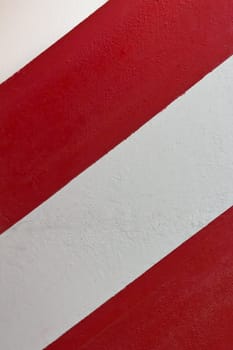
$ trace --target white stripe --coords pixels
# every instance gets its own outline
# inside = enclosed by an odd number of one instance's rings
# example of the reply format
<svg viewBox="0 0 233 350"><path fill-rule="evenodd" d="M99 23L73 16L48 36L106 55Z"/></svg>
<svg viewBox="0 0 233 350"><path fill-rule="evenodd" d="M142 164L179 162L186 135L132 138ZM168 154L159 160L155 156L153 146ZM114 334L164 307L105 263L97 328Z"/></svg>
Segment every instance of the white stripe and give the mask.
<svg viewBox="0 0 233 350"><path fill-rule="evenodd" d="M0 237L0 311L1 349L8 350L22 349L27 350L39 349L52 341L117 292L206 224L232 205L233 191L233 126L232 122L233 58L231 58L155 118L41 206Z"/></svg>
<svg viewBox="0 0 233 350"><path fill-rule="evenodd" d="M1 0L0 5L0 54L0 83L9 77L17 71L74 27L88 16L108 0L16 0Z"/></svg>

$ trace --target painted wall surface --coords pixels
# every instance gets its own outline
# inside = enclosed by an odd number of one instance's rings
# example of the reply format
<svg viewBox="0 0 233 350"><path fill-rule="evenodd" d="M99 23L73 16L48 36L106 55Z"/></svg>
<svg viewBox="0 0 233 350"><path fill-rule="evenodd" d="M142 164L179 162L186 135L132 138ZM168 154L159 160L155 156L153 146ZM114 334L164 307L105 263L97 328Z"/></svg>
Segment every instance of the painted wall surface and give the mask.
<svg viewBox="0 0 233 350"><path fill-rule="evenodd" d="M233 106L232 98L233 86L233 59L230 58L136 133L112 151L51 198L0 237L0 348L7 350L21 349L26 350L41 349L83 318L196 232L232 205L233 191L233 128L232 124ZM5 1L0 1L0 77L2 81L26 63L105 1L49 1Z"/></svg>
<svg viewBox="0 0 233 350"><path fill-rule="evenodd" d="M106 0L40 0L0 0L0 82L2 82L20 69L26 64L73 28L106 2Z"/></svg>

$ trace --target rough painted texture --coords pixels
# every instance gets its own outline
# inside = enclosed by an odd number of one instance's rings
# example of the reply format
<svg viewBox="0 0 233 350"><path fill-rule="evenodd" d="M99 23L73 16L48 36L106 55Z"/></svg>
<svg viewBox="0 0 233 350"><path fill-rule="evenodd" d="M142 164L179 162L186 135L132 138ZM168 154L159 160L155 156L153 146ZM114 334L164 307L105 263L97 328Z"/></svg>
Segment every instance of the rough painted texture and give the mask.
<svg viewBox="0 0 233 350"><path fill-rule="evenodd" d="M44 50L46 49L88 16L107 1L105 0L22 0L16 0L12 1L6 0L1 0L0 11L0 83L5 80L28 63Z"/></svg>
<svg viewBox="0 0 233 350"><path fill-rule="evenodd" d="M0 237L0 334L0 349L9 350L38 350L46 346L114 295L192 235L232 205L233 193L233 129L232 121L233 101L232 97L233 85L233 57L220 66L133 135L105 156L56 194ZM223 235L219 235L220 243Z"/></svg>
<svg viewBox="0 0 233 350"><path fill-rule="evenodd" d="M120 350L124 349L131 350L210 350L231 350L233 346L233 334L232 329L233 317L233 207L159 263L115 297L47 348L49 350L110 350Z"/></svg>
<svg viewBox="0 0 233 350"><path fill-rule="evenodd" d="M210 0L171 1L137 0L110 0L105 6L17 74L0 86L0 170L0 233L5 230L29 212L120 142L230 55L233 51L233 0L216 1Z"/></svg>

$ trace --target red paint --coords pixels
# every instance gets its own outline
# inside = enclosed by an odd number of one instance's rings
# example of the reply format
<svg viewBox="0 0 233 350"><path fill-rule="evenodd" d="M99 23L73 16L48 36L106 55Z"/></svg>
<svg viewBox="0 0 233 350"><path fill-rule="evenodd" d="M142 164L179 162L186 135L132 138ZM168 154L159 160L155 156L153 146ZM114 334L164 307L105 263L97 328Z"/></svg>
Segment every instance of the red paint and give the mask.
<svg viewBox="0 0 233 350"><path fill-rule="evenodd" d="M142 125L229 56L233 53L233 0L188 0L165 0L161 1L149 0L110 0L106 5L37 58L22 70L0 86L0 233L5 230L41 203Z"/></svg>
<svg viewBox="0 0 233 350"><path fill-rule="evenodd" d="M157 264L126 288L48 347L48 350L82 350L181 350L233 350L233 334L232 330L233 320L233 207Z"/></svg>

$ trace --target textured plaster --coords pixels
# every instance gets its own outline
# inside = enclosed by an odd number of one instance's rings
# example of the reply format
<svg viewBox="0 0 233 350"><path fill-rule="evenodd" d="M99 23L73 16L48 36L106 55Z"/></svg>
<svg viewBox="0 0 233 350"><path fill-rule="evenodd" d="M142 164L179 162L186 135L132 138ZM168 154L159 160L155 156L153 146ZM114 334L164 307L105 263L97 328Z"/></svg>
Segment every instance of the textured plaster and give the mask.
<svg viewBox="0 0 233 350"><path fill-rule="evenodd" d="M0 5L0 83L9 77L64 35L98 8L106 2L106 0L23 0L1 0Z"/></svg>
<svg viewBox="0 0 233 350"><path fill-rule="evenodd" d="M0 237L0 333L0 347L5 350L21 349L26 350L40 349L52 341L129 283L185 240L233 204L233 160L232 155L233 143L232 120L233 102L232 98L233 84L233 59L231 58L195 86L137 132L91 167L58 193Z"/></svg>

